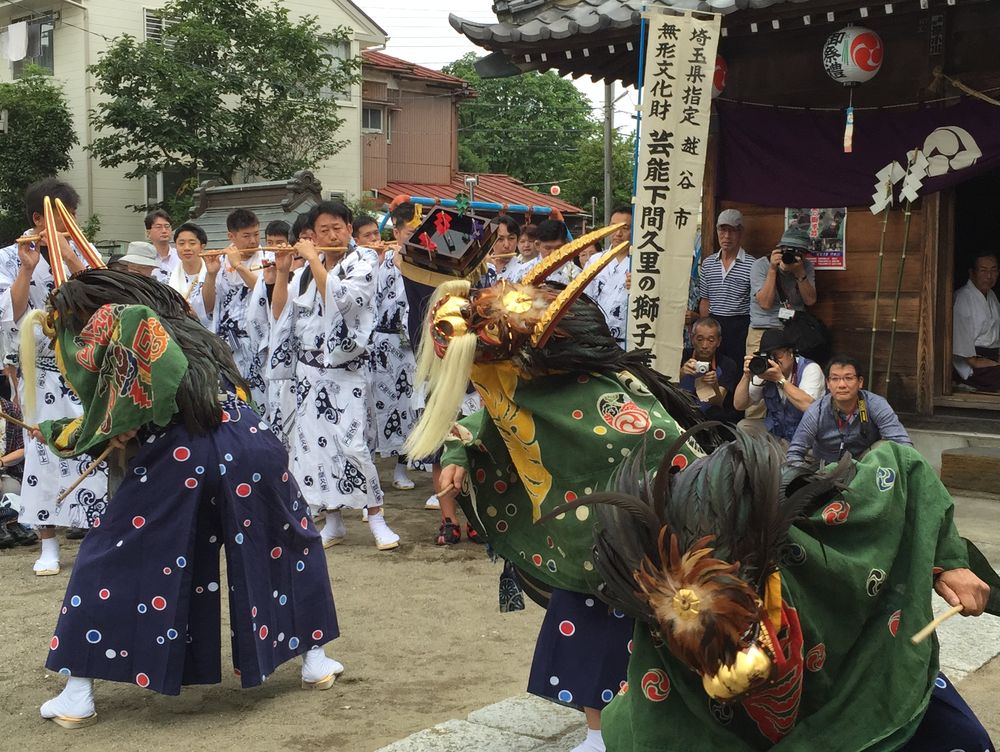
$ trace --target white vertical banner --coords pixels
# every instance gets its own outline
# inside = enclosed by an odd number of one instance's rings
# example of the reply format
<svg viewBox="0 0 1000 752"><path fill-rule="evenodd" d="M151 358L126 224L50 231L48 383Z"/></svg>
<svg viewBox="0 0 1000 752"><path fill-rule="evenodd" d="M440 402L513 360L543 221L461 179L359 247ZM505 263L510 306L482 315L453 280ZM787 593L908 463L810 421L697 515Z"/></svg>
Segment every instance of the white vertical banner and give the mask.
<svg viewBox="0 0 1000 752"><path fill-rule="evenodd" d="M694 244L699 222L703 180L707 151L712 87L721 22L719 14L692 13L648 8L644 15L647 26L633 218L628 335L630 349L651 348L656 369L677 379L683 346L683 331Z"/></svg>

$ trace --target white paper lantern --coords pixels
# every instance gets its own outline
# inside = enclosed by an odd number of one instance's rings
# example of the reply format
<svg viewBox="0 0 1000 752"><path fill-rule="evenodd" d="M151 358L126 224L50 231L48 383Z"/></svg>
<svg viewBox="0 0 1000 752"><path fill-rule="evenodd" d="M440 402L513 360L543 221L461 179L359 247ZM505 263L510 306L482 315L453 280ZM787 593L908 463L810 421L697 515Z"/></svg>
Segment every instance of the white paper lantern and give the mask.
<svg viewBox="0 0 1000 752"><path fill-rule="evenodd" d="M727 64L725 60L721 55L717 55L715 65L712 88L712 97L713 99L719 96L725 90L727 71Z"/></svg>
<svg viewBox="0 0 1000 752"><path fill-rule="evenodd" d="M849 26L828 36L823 48L823 64L828 75L836 81L845 85L853 85L869 81L876 75L882 64L884 52L883 42L877 33L864 27Z"/></svg>

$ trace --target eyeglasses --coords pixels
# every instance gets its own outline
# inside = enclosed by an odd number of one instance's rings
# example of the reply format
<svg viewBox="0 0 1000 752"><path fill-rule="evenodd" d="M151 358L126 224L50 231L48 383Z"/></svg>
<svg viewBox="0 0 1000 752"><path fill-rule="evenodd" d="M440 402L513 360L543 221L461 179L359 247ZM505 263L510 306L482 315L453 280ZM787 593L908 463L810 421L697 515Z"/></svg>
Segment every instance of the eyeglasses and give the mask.
<svg viewBox="0 0 1000 752"><path fill-rule="evenodd" d="M159 230L170 230L172 226L170 224L159 223L151 225L150 229Z"/></svg>
<svg viewBox="0 0 1000 752"><path fill-rule="evenodd" d="M857 381L858 377L855 375L848 375L844 376L829 376L828 381L835 384L838 383L842 383L849 384Z"/></svg>

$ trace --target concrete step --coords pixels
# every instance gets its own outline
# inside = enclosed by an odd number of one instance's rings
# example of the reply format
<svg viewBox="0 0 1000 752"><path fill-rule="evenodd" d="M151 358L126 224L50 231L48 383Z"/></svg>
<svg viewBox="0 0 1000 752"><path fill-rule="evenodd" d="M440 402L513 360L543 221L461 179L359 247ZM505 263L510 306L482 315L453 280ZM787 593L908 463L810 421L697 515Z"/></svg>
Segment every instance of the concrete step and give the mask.
<svg viewBox="0 0 1000 752"><path fill-rule="evenodd" d="M931 428L923 425L914 426L905 420L904 425L913 442L914 446L939 473L942 466L942 453L947 450L959 448L976 447L989 447L1000 448L1000 421L998 421L998 433L993 433L976 431L954 430L935 427Z"/></svg>
<svg viewBox="0 0 1000 752"><path fill-rule="evenodd" d="M994 494L1000 494L1000 447L980 445L946 449L941 454L941 480L951 492Z"/></svg>

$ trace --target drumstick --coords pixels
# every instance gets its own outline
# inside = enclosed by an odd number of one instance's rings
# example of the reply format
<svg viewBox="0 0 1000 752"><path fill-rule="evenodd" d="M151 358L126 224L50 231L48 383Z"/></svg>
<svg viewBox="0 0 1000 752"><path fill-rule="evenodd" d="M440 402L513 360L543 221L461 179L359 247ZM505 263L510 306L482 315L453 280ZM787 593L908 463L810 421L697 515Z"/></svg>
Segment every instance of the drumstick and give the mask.
<svg viewBox="0 0 1000 752"><path fill-rule="evenodd" d="M945 621L957 614L961 613L965 608L961 605L951 607L951 608L935 618L921 630L911 637L911 643L915 645L918 644L928 637L933 631Z"/></svg>
<svg viewBox="0 0 1000 752"><path fill-rule="evenodd" d="M101 463L105 461L111 453L117 447L109 443L105 450L96 458L92 464L87 467L78 479L57 498L56 504L60 503L66 498L89 476L98 469Z"/></svg>
<svg viewBox="0 0 1000 752"><path fill-rule="evenodd" d="M9 415L2 411L0 411L0 418L30 432L37 430L37 426L31 426L20 420Z"/></svg>

